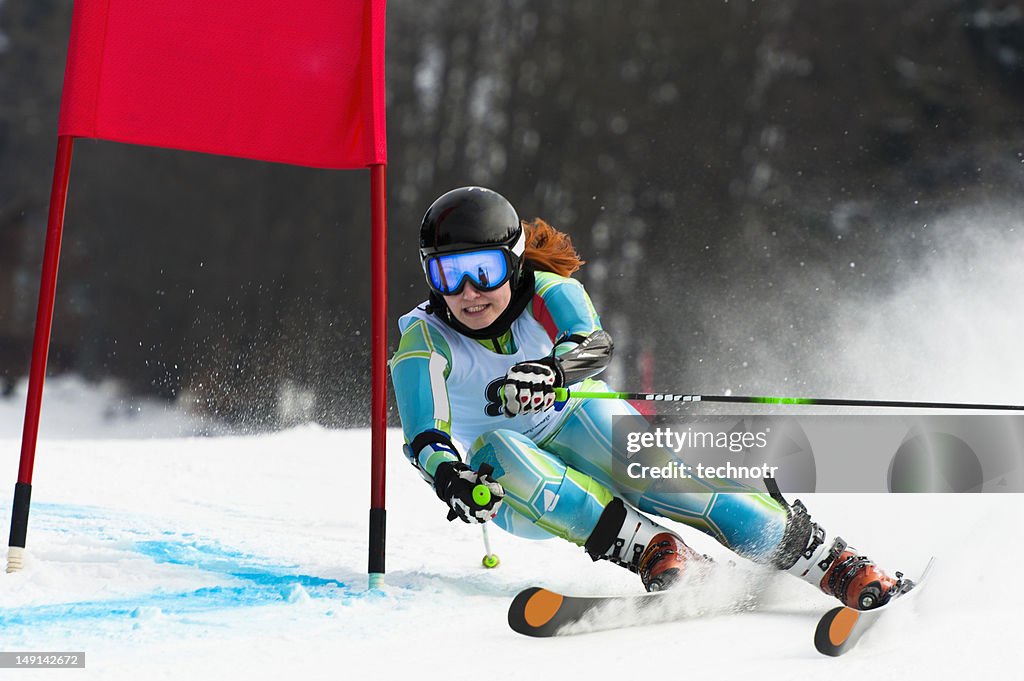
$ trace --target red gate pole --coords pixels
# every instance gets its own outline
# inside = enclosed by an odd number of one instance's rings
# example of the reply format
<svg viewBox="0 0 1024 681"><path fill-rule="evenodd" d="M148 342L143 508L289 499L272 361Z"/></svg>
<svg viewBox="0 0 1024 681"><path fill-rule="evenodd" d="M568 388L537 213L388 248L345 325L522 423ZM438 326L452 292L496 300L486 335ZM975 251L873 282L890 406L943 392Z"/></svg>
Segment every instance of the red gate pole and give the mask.
<svg viewBox="0 0 1024 681"><path fill-rule="evenodd" d="M7 572L15 572L22 568L27 531L32 479L40 419L42 397L53 317L56 286L74 137L59 135L49 208L48 221L32 355L18 479L15 488L9 545Z"/></svg>
<svg viewBox="0 0 1024 681"><path fill-rule="evenodd" d="M371 501L369 521L369 589L382 587L385 568L385 537L386 517L385 504L387 401L387 272L386 165L378 164L371 166L371 269L372 291L371 336L372 349L371 372Z"/></svg>

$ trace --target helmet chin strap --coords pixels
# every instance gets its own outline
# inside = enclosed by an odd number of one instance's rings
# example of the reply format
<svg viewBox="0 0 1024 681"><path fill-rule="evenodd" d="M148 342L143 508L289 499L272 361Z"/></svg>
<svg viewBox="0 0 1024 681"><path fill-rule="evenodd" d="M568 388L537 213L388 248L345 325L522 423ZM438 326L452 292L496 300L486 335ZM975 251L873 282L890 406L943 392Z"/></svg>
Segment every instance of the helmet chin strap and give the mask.
<svg viewBox="0 0 1024 681"><path fill-rule="evenodd" d="M522 272L516 279L509 304L499 317L489 325L481 329L471 329L457 320L442 297L434 292L430 292L429 304L426 311L435 315L453 329L466 336L475 340L486 340L497 338L506 333L513 323L532 300L535 288L535 283L533 270L528 264L524 263Z"/></svg>

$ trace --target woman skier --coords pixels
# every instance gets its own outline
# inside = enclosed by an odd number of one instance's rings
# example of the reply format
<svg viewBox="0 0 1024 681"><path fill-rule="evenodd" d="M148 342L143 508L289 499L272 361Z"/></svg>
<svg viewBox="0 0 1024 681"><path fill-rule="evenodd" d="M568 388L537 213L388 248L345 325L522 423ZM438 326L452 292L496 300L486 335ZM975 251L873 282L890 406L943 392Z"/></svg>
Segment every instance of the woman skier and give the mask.
<svg viewBox="0 0 1024 681"><path fill-rule="evenodd" d="M523 223L512 205L498 193L481 187L462 187L441 195L427 210L420 228L420 258L429 289L429 300L400 318L401 340L390 366L410 462L449 508L449 518L477 524L490 520L512 534L533 538L559 537L583 547L593 560L606 559L638 573L648 592L670 588L690 565L708 560L686 545L680 536L640 512L674 520L706 532L735 552L798 576L853 608L869 609L883 604L903 586L837 537L830 541L799 500L789 505L778 493L723 493L696 481L668 492L631 487L612 474L613 461L626 461L612 446L612 417L639 415L625 400L573 399L556 409L554 389L609 390L595 378L611 360L613 345L582 285L570 276L582 264L568 237L539 219ZM488 487L490 494L473 494L479 484Z"/></svg>

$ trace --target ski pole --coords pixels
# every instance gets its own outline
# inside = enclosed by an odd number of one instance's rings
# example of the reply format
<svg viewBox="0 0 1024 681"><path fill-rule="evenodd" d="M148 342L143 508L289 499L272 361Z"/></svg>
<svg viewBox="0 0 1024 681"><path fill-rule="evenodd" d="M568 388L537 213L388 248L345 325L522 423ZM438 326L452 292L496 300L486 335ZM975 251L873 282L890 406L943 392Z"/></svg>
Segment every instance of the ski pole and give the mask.
<svg viewBox="0 0 1024 681"><path fill-rule="evenodd" d="M485 554L482 560L482 564L485 568L490 569L496 568L500 564L500 560L496 553L492 553L491 549L487 524L481 525L483 538L485 549Z"/></svg>
<svg viewBox="0 0 1024 681"><path fill-rule="evenodd" d="M481 525L485 549L485 554L482 560L483 567L490 569L497 567L500 563L499 557L491 551L488 531L486 523ZM485 506L490 503L492 497L490 489L485 484L476 484L472 491L472 497L475 503L481 506ZM493 467L485 462L479 468L478 472L483 476L491 476L493 473Z"/></svg>
<svg viewBox="0 0 1024 681"><path fill-rule="evenodd" d="M1024 405L956 403L882 400L863 400L824 398L805 398L757 396L711 395L697 395L662 393L571 391L565 388L554 388L556 402L566 402L570 397L585 399L611 399L680 402L700 402L799 405L907 408L978 410L997 410L1024 411Z"/></svg>

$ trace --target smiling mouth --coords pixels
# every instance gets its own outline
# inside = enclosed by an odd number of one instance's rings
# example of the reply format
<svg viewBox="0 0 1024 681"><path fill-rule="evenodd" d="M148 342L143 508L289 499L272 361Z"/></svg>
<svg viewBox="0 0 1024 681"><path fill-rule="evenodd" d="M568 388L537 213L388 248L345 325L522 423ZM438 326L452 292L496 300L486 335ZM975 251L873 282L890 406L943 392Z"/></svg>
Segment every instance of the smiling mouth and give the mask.
<svg viewBox="0 0 1024 681"><path fill-rule="evenodd" d="M476 314L483 311L483 310L490 305L486 303L479 305L466 307L462 309L466 314Z"/></svg>

